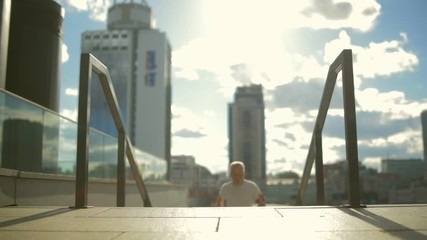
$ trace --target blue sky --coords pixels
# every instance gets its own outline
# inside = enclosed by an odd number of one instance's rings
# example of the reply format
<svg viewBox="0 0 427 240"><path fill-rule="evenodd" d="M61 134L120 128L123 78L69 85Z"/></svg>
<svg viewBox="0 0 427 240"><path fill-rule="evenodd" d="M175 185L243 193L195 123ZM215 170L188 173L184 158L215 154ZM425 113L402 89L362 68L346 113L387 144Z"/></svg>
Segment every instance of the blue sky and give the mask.
<svg viewBox="0 0 427 240"><path fill-rule="evenodd" d="M351 48L353 52L359 146L359 160L368 166L379 168L380 158L421 158L423 152L421 135L420 112L427 108L426 83L427 33L422 30L427 20L424 11L427 7L426 0L399 1L395 0L304 0L298 1L255 0L147 0L157 18L157 28L167 33L173 50L173 86L172 155L185 154L195 156L197 162L215 172L227 170L227 104L231 102L235 87L252 83L264 85L267 144L267 172L272 173L285 170L302 171L329 65L344 48ZM106 11L112 0L59 0L66 10L63 40L64 44L61 87L61 113L76 120L78 77L81 33L88 30L105 29ZM328 163L345 158L341 84L339 79L324 130L324 161Z"/></svg>

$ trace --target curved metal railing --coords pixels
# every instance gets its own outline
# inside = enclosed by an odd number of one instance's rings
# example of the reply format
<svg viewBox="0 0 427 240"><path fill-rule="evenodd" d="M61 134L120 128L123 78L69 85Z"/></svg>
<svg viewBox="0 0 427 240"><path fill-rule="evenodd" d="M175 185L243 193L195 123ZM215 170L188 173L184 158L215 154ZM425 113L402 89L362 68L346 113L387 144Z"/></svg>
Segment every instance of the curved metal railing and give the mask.
<svg viewBox="0 0 427 240"><path fill-rule="evenodd" d="M338 73L342 71L344 108L345 133L346 149L346 157L348 162L349 192L349 207L360 207L359 177L358 156L357 134L356 123L354 87L352 56L352 51L349 49L344 49L331 65L329 69L314 129L299 189L297 195L297 205L302 205L304 196L314 161L316 158L316 169L317 203L322 206L325 203L324 194L322 139L322 132L332 96Z"/></svg>
<svg viewBox="0 0 427 240"><path fill-rule="evenodd" d="M79 94L78 117L77 152L76 176L75 208L87 208L88 184L88 149L89 137L88 133L89 129L90 109L90 80L93 71L98 75L111 114L118 132L118 155L117 178L117 187L116 204L119 208L125 206L125 188L126 184L125 177L125 159L127 156L132 173L143 202L143 206L151 207L151 203L144 183L135 161L132 144L126 134L123 122L119 109L119 107L108 70L101 62L89 53L81 53L80 77Z"/></svg>

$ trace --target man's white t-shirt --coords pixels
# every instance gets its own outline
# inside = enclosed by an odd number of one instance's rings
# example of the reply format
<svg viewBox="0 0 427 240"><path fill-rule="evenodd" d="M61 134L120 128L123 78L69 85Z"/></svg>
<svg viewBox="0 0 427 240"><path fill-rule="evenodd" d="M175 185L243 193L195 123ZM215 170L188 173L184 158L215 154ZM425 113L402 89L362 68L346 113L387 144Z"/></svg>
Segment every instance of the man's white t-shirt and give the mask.
<svg viewBox="0 0 427 240"><path fill-rule="evenodd" d="M261 193L259 187L253 182L249 180L244 179L243 183L239 185L234 185L231 181L223 184L220 189L219 196L225 200L225 206L253 206L259 195Z"/></svg>

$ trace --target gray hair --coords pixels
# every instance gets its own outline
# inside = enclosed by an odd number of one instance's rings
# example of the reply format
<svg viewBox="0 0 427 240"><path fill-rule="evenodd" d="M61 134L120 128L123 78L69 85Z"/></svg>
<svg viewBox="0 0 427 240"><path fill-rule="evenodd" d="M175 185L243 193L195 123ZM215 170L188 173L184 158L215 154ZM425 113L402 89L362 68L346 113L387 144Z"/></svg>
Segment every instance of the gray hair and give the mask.
<svg viewBox="0 0 427 240"><path fill-rule="evenodd" d="M241 161L234 161L232 162L231 162L229 166L229 170L231 171L232 167L238 165L242 167L244 172L245 172L245 166L243 162Z"/></svg>

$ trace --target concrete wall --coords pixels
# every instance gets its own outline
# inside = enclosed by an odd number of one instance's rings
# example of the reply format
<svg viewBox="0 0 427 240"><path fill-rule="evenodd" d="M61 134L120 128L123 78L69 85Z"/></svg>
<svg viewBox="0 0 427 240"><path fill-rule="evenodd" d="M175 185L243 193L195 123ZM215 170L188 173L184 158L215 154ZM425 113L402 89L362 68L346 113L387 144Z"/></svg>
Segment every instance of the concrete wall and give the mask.
<svg viewBox="0 0 427 240"><path fill-rule="evenodd" d="M27 206L74 206L75 178L70 176L35 173L25 172L0 168L0 206L10 205ZM151 201L154 207L187 207L187 188L181 185L165 184L154 184L146 183L147 190ZM95 206L116 206L116 184L114 180L94 179L89 179L88 205ZM134 182L128 182L126 186L126 206L143 206L142 201L137 188Z"/></svg>

